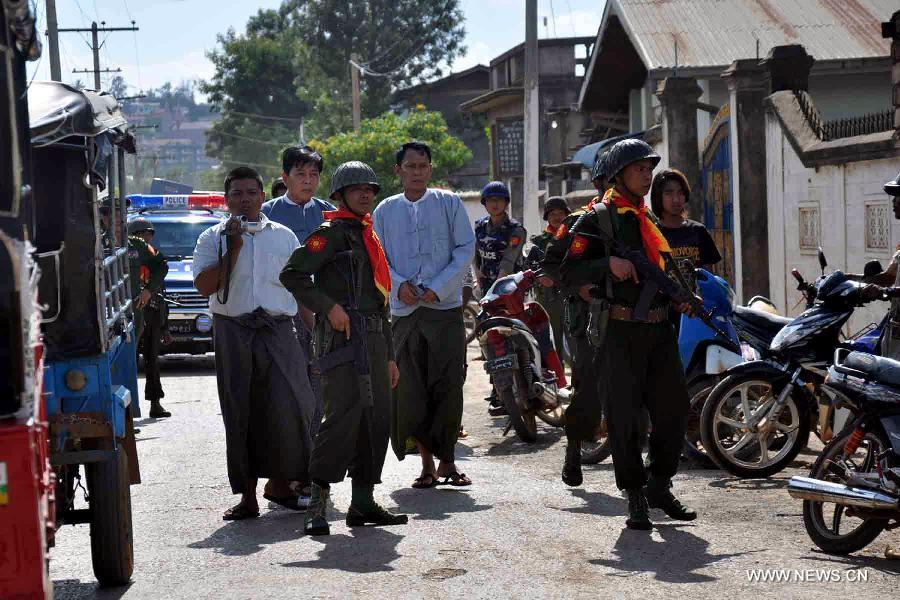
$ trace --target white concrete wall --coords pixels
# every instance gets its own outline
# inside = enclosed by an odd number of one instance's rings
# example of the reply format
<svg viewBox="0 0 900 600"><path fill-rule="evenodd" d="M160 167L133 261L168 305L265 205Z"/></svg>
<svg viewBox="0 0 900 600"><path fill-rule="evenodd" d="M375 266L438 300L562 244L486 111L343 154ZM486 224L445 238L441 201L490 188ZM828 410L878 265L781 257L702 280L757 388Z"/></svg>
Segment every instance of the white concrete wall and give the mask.
<svg viewBox="0 0 900 600"><path fill-rule="evenodd" d="M800 248L800 211L819 211L819 241L828 259L830 269L840 269L846 272L861 273L867 260L878 259L886 269L900 238L900 222L893 218L889 198L882 190L883 183L895 177L900 165L900 159L882 159L815 168L805 168L783 132L777 118L770 114L767 118L767 171L770 278L772 300L783 314L795 316L803 310L790 269L796 268L809 280L821 275L815 249ZM888 243L885 249L866 248L867 206L888 207ZM887 303L875 303L855 311L844 333L854 333L870 323L880 321L888 307Z"/></svg>

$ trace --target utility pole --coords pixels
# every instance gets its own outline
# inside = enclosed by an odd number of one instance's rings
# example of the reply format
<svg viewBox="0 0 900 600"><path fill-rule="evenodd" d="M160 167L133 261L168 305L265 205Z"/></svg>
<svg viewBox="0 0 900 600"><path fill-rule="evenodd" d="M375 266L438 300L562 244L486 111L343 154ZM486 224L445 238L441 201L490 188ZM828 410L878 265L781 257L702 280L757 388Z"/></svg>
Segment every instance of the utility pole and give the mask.
<svg viewBox="0 0 900 600"><path fill-rule="evenodd" d="M537 0L526 0L526 28L524 94L524 174L523 225L529 233L534 234L542 230L539 207L539 143L540 127L539 82L538 20Z"/></svg>
<svg viewBox="0 0 900 600"><path fill-rule="evenodd" d="M73 69L73 73L94 73L94 79L95 91L101 91L100 73L116 73L121 72L121 69L100 69L99 51L103 44L99 44L99 32L105 32L139 31L132 20L132 27L106 27L105 22L101 22L101 27L98 27L97 22L92 22L91 28L78 28L58 29L58 32L88 33L92 33L92 42L91 47L93 55L93 69Z"/></svg>
<svg viewBox="0 0 900 600"><path fill-rule="evenodd" d="M359 75L359 56L355 53L351 55L351 72L352 94L352 111L353 127L357 132L360 128L361 114L360 88Z"/></svg>
<svg viewBox="0 0 900 600"><path fill-rule="evenodd" d="M61 81L61 70L59 50L58 29L56 6L55 0L46 0L47 33L49 45L51 80L56 81Z"/></svg>

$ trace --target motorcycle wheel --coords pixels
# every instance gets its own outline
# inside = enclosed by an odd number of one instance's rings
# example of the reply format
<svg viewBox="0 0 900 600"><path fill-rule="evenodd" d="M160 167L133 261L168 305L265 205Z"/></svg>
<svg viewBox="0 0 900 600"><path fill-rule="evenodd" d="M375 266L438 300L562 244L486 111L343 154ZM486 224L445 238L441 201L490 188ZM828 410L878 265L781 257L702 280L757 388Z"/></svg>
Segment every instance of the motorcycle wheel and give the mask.
<svg viewBox="0 0 900 600"><path fill-rule="evenodd" d="M536 416L547 424L553 427L564 427L564 416L565 412L562 406L556 406L555 408L549 409L538 409L536 412Z"/></svg>
<svg viewBox="0 0 900 600"><path fill-rule="evenodd" d="M693 383L689 388L690 405L687 425L683 447L683 456L692 461L702 468L716 468L715 464L705 451L701 437L701 418L704 405L715 384L715 380L706 379Z"/></svg>
<svg viewBox="0 0 900 600"><path fill-rule="evenodd" d="M537 425L534 411L524 411L521 406L527 402L528 394L524 379L518 370L514 370L512 374L513 378L513 386L497 389L498 396L505 406L508 412L510 422L521 440L527 443L534 443L537 439ZM520 404L519 399L526 400Z"/></svg>
<svg viewBox="0 0 900 600"><path fill-rule="evenodd" d="M466 345L468 346L476 337L475 329L476 331L478 309L477 304L471 303L463 308L463 316L466 333Z"/></svg>
<svg viewBox="0 0 900 600"><path fill-rule="evenodd" d="M844 555L863 549L878 537L889 521L882 519L866 519L848 516L848 507L843 505L804 500L803 505L803 519L808 535L815 544L826 553ZM825 448L812 467L809 477L840 483L846 483L843 470L836 462L842 460L842 456L847 439L852 434L852 430L846 430L843 434L834 437ZM857 473L866 473L875 471L877 467L877 458L880 453L891 447L880 431L868 431L857 451L842 464Z"/></svg>
<svg viewBox="0 0 900 600"><path fill-rule="evenodd" d="M607 425L605 415L598 430L595 434L595 439L590 442L582 442L581 450L582 458L582 464L589 464L587 465L598 464L607 459L611 454L611 448L609 443Z"/></svg>
<svg viewBox="0 0 900 600"><path fill-rule="evenodd" d="M611 446L609 442L606 417L604 416L601 422L601 425L596 434L594 442L582 442L582 464L598 464L603 461L611 455ZM641 437L641 445L643 449L647 450L651 426L649 414L646 410L643 413L640 433Z"/></svg>
<svg viewBox="0 0 900 600"><path fill-rule="evenodd" d="M749 431L748 421L758 415L759 411L767 411L779 393L770 382L756 375L749 374L728 376L714 388L707 399L701 415L701 441L708 455L719 467L740 478L765 478L783 470L807 444L810 432L809 405L790 394L776 422L772 426L757 432Z"/></svg>

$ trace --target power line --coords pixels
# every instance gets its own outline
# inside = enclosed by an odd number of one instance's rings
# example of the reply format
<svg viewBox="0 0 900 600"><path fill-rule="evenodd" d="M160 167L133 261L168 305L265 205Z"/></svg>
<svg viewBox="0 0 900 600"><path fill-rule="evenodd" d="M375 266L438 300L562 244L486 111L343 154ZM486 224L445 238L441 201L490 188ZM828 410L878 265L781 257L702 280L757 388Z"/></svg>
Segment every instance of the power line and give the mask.
<svg viewBox="0 0 900 600"><path fill-rule="evenodd" d="M216 131L215 134L218 135L222 135L261 144L270 145L282 148L289 146L294 144L294 142L289 142L281 143L262 140L257 139L232 133L220 131Z"/></svg>
<svg viewBox="0 0 900 600"><path fill-rule="evenodd" d="M577 38L577 34L574 23L574 12L572 8L570 0L566 0L567 5L569 12L569 19L570 25L572 29L572 36ZM607 2L610 0L606 0Z"/></svg>
<svg viewBox="0 0 900 600"><path fill-rule="evenodd" d="M557 37L557 31L556 26L555 13L553 5L553 0L549 0L549 4L553 26L554 37ZM570 19L571 21L571 16Z"/></svg>
<svg viewBox="0 0 900 600"><path fill-rule="evenodd" d="M230 110L227 112L232 115L242 116L246 117L255 118L286 121L299 123L303 121L303 119L299 118L279 117L259 114L242 112Z"/></svg>

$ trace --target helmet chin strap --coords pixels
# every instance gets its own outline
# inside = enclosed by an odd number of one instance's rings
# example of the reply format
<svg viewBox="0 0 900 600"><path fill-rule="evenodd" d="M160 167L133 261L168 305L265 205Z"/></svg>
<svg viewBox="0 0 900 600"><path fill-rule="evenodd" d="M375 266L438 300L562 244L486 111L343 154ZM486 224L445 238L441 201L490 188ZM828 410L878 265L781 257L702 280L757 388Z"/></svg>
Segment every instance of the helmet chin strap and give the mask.
<svg viewBox="0 0 900 600"><path fill-rule="evenodd" d="M618 192L627 200L635 205L639 205L643 201L643 196L636 194L629 189L624 182L619 182L617 179L615 187Z"/></svg>

